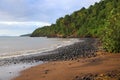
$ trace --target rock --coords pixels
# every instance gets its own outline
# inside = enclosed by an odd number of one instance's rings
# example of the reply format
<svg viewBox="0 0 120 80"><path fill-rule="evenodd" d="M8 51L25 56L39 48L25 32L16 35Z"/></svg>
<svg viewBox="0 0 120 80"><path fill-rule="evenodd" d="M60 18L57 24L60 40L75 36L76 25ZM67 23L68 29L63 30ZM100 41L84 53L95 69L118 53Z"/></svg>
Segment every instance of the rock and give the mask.
<svg viewBox="0 0 120 80"><path fill-rule="evenodd" d="M45 70L45 74L48 74L49 70Z"/></svg>

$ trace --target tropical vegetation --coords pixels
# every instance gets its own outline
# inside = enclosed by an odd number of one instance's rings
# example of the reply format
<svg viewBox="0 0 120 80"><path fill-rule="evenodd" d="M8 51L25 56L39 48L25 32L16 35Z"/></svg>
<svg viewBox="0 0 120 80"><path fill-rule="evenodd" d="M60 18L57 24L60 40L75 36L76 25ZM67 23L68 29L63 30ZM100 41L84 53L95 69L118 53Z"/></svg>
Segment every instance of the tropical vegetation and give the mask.
<svg viewBox="0 0 120 80"><path fill-rule="evenodd" d="M93 5L92 5L88 8L84 8L84 7L77 11L76 11L69 15L65 15L64 17L60 17L60 18L56 20L56 23L51 25L52 26L44 26L35 30L32 34L31 36L34 37L44 36L51 37L96 37L100 38L103 43L103 47L106 51L113 52L120 52L120 0L101 0L98 4L97 2Z"/></svg>

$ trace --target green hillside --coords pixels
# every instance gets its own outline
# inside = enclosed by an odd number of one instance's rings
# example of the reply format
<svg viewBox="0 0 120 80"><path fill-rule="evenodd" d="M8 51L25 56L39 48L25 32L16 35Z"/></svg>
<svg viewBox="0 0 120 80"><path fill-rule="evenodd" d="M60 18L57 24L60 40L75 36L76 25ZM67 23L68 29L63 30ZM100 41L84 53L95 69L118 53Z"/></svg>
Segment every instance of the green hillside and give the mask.
<svg viewBox="0 0 120 80"><path fill-rule="evenodd" d="M34 37L44 36L51 37L97 37L101 38L103 42L103 46L107 51L112 52L120 52L120 19L120 0L102 0L98 3L94 3L96 4L92 5L88 8L87 9L83 7L83 8L78 11L73 12L71 15L65 15L65 16L60 18L56 20L56 23L51 25L52 26L45 26L41 28L36 29L32 34L31 36ZM113 46L118 46L117 48ZM117 40L119 41L116 41Z"/></svg>

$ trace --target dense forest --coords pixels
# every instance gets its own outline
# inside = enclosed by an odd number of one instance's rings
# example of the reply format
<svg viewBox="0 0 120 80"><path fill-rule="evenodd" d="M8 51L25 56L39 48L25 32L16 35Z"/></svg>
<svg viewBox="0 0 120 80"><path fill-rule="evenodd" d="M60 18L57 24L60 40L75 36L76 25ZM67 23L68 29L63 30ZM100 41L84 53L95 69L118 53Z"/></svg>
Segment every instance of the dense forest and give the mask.
<svg viewBox="0 0 120 80"><path fill-rule="evenodd" d="M56 23L51 25L52 26L45 26L37 29L33 32L31 36L34 37L44 36L51 37L99 37L103 42L103 46L107 51L112 52L120 52L120 0L102 0L98 3L94 3L96 4L92 5L88 8L87 9L83 7L79 11L75 11L75 12L69 15L65 15L64 17L60 17L60 18L56 20Z"/></svg>

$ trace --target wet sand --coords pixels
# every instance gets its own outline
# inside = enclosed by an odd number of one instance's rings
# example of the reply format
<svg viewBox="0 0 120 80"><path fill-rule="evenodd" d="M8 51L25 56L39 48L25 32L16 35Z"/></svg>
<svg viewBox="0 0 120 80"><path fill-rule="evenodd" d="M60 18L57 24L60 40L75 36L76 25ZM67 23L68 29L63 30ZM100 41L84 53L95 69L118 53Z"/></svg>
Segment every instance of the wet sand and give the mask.
<svg viewBox="0 0 120 80"><path fill-rule="evenodd" d="M119 75L120 73L120 54L106 54L106 53L103 55L102 52L98 52L102 55L99 55L95 57L87 58L79 58L75 60L61 61L53 61L36 66L23 71L20 76L14 79L15 80L85 80L87 79L82 79L82 77L88 74L98 75L95 77L104 76L102 75L108 73L112 71L118 72ZM117 80L118 77L116 78L113 77L113 79L111 78L108 80ZM93 79L88 79L91 80ZM96 78L95 80L97 80ZM115 71L116 70L118 71ZM119 80L120 78L118 79Z"/></svg>
<svg viewBox="0 0 120 80"><path fill-rule="evenodd" d="M52 51L44 52L41 54L42 53L38 53L31 55L33 54L29 55L16 57L10 58L0 59L0 72L1 70L5 73L1 73L0 76L0 80L10 80L10 79L19 75L18 72L25 69L27 68L29 68L27 67L25 68L25 66L27 66L32 67L30 66L34 66L36 65L30 63L38 63L42 61L42 62L46 61L44 62L48 61L46 62L57 61L55 62L61 61L65 61L77 59L78 57L80 58L91 57L96 56L95 52L97 51L97 39L89 38L84 38L84 39L80 39L80 41L73 44L65 46L62 47L62 46ZM7 65L7 66L5 69L4 67ZM13 70L11 69L12 67L13 69ZM25 63L25 65L23 64ZM20 67L19 65L20 63ZM81 41L82 40L82 43ZM21 65L22 64L24 65Z"/></svg>
<svg viewBox="0 0 120 80"><path fill-rule="evenodd" d="M39 64L42 64L42 62L28 63L24 63L20 62L22 63L12 64L11 64L0 66L0 80L10 80L14 78L15 77L19 76L20 74L19 75L20 71L22 71L29 68L33 66L35 66Z"/></svg>

